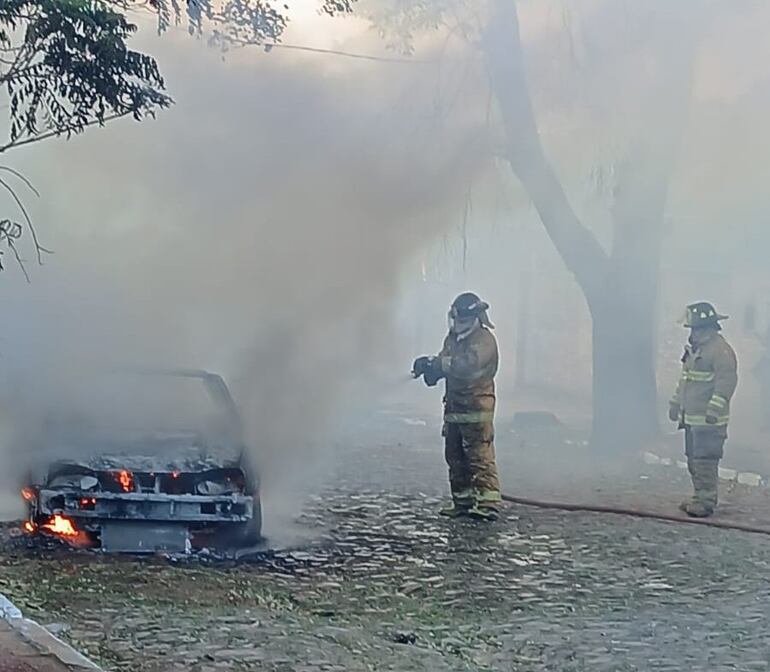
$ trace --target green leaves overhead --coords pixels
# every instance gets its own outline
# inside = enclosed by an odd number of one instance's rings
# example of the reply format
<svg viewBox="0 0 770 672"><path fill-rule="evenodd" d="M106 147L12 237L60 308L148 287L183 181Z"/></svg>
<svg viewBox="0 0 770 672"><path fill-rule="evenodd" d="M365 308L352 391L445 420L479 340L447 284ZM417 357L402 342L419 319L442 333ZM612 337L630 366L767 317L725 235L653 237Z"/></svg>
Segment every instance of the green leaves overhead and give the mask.
<svg viewBox="0 0 770 672"><path fill-rule="evenodd" d="M171 100L164 92L164 83L154 59L126 48L126 40L137 30L124 16L103 2L83 0L4 0L0 2L0 83L7 91L10 108L10 144L3 147L3 151L25 139L30 140L45 133L70 136L95 123L103 124L108 118L130 114L138 120L170 104Z"/></svg>

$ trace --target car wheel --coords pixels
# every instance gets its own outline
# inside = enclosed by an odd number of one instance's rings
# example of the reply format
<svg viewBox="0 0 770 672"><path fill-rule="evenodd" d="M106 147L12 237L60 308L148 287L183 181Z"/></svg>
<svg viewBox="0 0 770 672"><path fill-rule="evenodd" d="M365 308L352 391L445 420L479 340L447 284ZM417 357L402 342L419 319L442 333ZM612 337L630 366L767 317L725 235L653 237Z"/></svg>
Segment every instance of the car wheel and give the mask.
<svg viewBox="0 0 770 672"><path fill-rule="evenodd" d="M230 524L223 528L219 536L220 544L230 547L237 547L252 546L260 542L262 538L262 512L261 501L258 499L254 501L252 517L250 521L243 523L236 523Z"/></svg>

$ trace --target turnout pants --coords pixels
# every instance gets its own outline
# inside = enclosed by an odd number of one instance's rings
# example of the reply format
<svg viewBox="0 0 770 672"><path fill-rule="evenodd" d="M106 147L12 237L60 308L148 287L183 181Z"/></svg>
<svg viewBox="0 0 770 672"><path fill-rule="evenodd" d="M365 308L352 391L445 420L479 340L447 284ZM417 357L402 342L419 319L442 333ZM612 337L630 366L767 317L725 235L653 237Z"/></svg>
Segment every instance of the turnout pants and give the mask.
<svg viewBox="0 0 770 672"><path fill-rule="evenodd" d="M691 476L694 492L693 500L711 510L716 507L718 500L718 468L719 462L723 455L723 448L726 437L725 427L685 427L685 452L687 459L688 470Z"/></svg>
<svg viewBox="0 0 770 672"><path fill-rule="evenodd" d="M445 457L449 470L449 478L453 498L456 506L470 508L475 506L498 509L501 501L499 481L495 457L494 438L494 427L492 422L480 423L448 423L444 424Z"/></svg>

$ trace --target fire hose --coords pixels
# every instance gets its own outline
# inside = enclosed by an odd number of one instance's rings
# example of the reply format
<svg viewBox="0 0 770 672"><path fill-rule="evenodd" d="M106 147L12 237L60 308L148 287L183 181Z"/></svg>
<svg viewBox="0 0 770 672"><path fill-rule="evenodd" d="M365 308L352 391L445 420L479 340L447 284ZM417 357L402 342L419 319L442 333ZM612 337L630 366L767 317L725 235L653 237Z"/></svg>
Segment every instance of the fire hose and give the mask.
<svg viewBox="0 0 770 672"><path fill-rule="evenodd" d="M502 500L506 502L543 509L615 515L655 520L665 522L687 524L733 530L770 536L770 528L709 518L686 517L670 514L611 506L601 505L575 504L551 501L546 501L508 495L503 493ZM422 357L414 362L411 375L414 380L422 376L429 387L435 386L442 376L441 372L436 370L436 357Z"/></svg>
<svg viewBox="0 0 770 672"><path fill-rule="evenodd" d="M521 505L544 509L617 515L656 520L666 522L690 524L740 531L749 533L766 535L770 536L770 528L709 518L701 518L685 517L669 514L602 505L574 504L539 500L502 494L503 501Z"/></svg>

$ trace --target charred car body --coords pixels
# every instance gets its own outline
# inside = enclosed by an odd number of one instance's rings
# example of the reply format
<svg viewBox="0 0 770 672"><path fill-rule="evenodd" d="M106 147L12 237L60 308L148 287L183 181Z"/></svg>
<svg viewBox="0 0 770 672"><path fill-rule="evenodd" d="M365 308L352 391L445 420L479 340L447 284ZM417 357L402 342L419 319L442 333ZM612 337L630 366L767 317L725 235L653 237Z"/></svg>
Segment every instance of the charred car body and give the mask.
<svg viewBox="0 0 770 672"><path fill-rule="evenodd" d="M261 535L261 509L258 479L246 463L240 416L222 377L202 371L133 371L129 376L143 381L134 394L133 403L152 398L139 390L155 386L158 380L183 382L200 386L209 406L204 413L190 405L185 408L195 421L205 414L206 423L190 422L183 428L162 412L144 427L127 427L122 423L56 422L46 436L55 443L55 450L42 450L22 492L28 506L28 518L24 525L26 532L56 535L78 545L97 546L108 552L185 552L196 546L255 543ZM131 384L126 385L123 373L122 389L133 389Z"/></svg>

